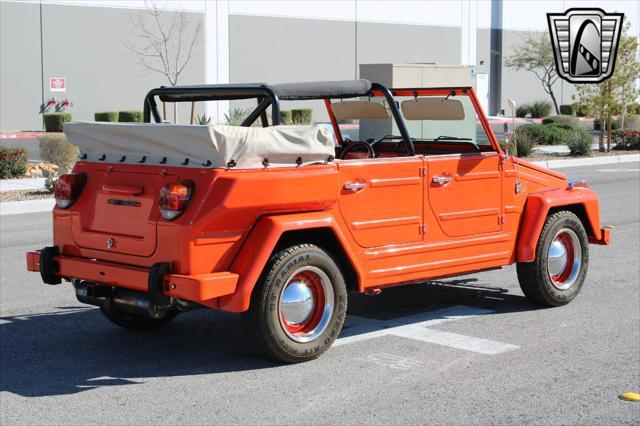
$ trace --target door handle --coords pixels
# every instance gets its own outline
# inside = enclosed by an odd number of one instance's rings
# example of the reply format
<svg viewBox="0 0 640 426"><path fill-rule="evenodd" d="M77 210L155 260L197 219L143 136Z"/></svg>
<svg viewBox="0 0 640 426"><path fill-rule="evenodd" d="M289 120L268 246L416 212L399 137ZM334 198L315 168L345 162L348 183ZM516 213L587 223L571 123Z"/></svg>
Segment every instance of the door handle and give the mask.
<svg viewBox="0 0 640 426"><path fill-rule="evenodd" d="M449 176L436 176L432 178L432 182L435 183L442 185L443 185L450 182L453 179Z"/></svg>
<svg viewBox="0 0 640 426"><path fill-rule="evenodd" d="M367 186L366 182L355 181L351 181L344 184L344 189L349 190L353 192L363 189Z"/></svg>

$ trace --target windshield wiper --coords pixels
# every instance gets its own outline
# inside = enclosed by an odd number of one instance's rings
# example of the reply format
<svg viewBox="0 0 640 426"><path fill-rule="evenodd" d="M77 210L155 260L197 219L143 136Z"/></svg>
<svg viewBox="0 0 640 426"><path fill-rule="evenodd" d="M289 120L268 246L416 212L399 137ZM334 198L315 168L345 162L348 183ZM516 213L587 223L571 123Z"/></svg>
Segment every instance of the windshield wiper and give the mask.
<svg viewBox="0 0 640 426"><path fill-rule="evenodd" d="M452 136L448 136L442 135L434 139L434 141L447 140L467 141L471 141L473 139L469 138L464 138Z"/></svg>

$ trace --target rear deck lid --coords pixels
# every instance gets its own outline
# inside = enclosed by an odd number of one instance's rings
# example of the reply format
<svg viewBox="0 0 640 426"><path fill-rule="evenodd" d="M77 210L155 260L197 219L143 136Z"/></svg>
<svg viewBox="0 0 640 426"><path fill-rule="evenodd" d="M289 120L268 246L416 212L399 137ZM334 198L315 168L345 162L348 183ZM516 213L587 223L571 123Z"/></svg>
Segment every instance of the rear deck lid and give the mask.
<svg viewBox="0 0 640 426"><path fill-rule="evenodd" d="M160 216L158 205L159 192L165 183L177 181L177 175L159 173L157 169L147 170L142 165L137 170L115 170L114 166L101 165L92 170L84 170L87 174L87 183L78 202L71 207L79 213L72 216L72 235L76 244L84 248L147 257L155 252L157 241L157 222Z"/></svg>

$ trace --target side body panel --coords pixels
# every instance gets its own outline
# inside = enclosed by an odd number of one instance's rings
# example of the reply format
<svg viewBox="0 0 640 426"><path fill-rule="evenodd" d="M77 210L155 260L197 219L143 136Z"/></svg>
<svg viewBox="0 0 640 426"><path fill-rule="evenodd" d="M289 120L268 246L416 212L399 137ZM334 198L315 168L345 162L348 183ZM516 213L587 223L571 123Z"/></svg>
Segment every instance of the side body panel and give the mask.
<svg viewBox="0 0 640 426"><path fill-rule="evenodd" d="M422 157L400 157L397 158L342 161L338 165L341 186L338 205L341 214L351 235L360 247L376 247L421 241L423 179L421 173L423 162Z"/></svg>

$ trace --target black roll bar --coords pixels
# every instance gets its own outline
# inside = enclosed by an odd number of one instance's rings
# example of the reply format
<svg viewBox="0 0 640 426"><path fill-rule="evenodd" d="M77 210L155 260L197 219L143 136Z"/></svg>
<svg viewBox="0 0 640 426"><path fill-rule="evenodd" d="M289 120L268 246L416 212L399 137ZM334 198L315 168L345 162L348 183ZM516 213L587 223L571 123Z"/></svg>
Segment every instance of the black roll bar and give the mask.
<svg viewBox="0 0 640 426"><path fill-rule="evenodd" d="M244 121L241 126L250 126L270 105L273 125L280 125L280 109L278 96L269 85L262 83L255 84L229 85L208 85L161 87L153 89L147 93L144 102L144 113L143 122L150 123L152 115L155 122L161 123L162 119L158 111L155 96L164 102L185 102L230 100L253 99L263 99L258 106L259 112L252 122ZM250 116L254 115L255 110Z"/></svg>
<svg viewBox="0 0 640 426"><path fill-rule="evenodd" d="M379 90L383 94L386 99L390 109L393 117L397 125L403 139L411 156L415 156L415 150L414 145L407 129L403 118L399 110L396 102L390 90L385 86L379 83L371 83L371 90Z"/></svg>

